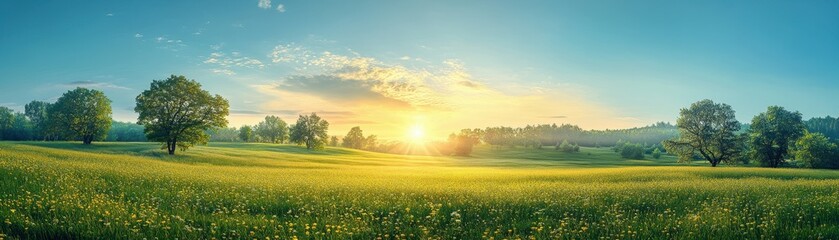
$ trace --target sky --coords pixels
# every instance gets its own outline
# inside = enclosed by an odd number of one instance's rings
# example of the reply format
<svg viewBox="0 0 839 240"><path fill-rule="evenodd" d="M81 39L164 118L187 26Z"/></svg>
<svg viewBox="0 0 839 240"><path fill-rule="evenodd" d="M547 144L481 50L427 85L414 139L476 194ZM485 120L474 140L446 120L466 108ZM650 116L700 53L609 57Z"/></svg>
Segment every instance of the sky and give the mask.
<svg viewBox="0 0 839 240"><path fill-rule="evenodd" d="M20 111L31 100L55 101L61 94L78 86L102 90L112 101L114 119L136 122L135 97L152 82L175 74L199 81L205 90L230 100L230 127L256 123L267 115L275 115L293 124L299 114L315 112L331 123L330 135L343 135L354 125L383 139L399 139L420 128L431 138L442 138L458 129L568 122L586 129L611 129L643 126L660 121L674 122L680 109L705 98L731 105L743 123L773 104L802 112L805 118L839 114L839 101L834 100L839 86L839 2L835 1L358 1L19 1L1 0L0 9L0 104Z"/></svg>

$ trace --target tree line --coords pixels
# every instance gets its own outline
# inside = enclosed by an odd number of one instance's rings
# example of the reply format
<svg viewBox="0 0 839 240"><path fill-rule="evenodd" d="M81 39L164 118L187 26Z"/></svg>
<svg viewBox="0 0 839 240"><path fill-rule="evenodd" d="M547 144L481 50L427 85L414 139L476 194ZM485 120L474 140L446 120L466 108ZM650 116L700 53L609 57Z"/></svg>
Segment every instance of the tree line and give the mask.
<svg viewBox="0 0 839 240"><path fill-rule="evenodd" d="M713 167L723 164L749 163L753 160L766 167L784 167L839 168L839 150L836 143L827 136L835 125L828 124L830 117L804 121L800 112L788 110L779 106L769 106L766 111L753 117L747 130L741 131L741 124L735 119L735 112L729 105L705 99L692 104L687 108L681 109L676 125L680 132L680 137L662 142L668 152L678 156L680 161L687 162L695 160L705 160Z"/></svg>

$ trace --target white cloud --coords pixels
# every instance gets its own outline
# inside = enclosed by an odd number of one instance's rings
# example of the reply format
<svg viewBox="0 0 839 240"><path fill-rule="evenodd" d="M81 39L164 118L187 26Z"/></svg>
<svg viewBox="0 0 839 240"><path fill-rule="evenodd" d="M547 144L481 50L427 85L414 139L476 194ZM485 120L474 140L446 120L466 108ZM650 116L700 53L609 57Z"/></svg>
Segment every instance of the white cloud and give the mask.
<svg viewBox="0 0 839 240"><path fill-rule="evenodd" d="M220 74L229 75L227 76L235 75L236 73L229 69L211 69L212 72L216 74Z"/></svg>
<svg viewBox="0 0 839 240"><path fill-rule="evenodd" d="M259 0L258 5L258 7L263 9L267 9L271 8L271 0Z"/></svg>
<svg viewBox="0 0 839 240"><path fill-rule="evenodd" d="M286 12L286 10L283 4L278 4L278 5L276 9L278 12L282 13Z"/></svg>
<svg viewBox="0 0 839 240"><path fill-rule="evenodd" d="M112 13L108 13L104 15L108 17L112 17L115 15Z"/></svg>
<svg viewBox="0 0 839 240"><path fill-rule="evenodd" d="M141 38L144 36L142 34L138 33L137 33L133 36L136 38Z"/></svg>
<svg viewBox="0 0 839 240"><path fill-rule="evenodd" d="M131 88L126 87L107 82L100 82L88 80L85 80L81 81L75 81L67 83L61 84L60 85L60 86L65 87L81 87L88 88L103 89L107 88L112 89L131 90Z"/></svg>
<svg viewBox="0 0 839 240"><path fill-rule="evenodd" d="M401 60L411 60L411 57L409 56L404 56L399 59Z"/></svg>
<svg viewBox="0 0 839 240"><path fill-rule="evenodd" d="M224 53L219 51L211 53L207 59L203 61L203 63L213 65L218 68L211 69L213 73L229 75L236 74L232 69L233 68L264 69L265 65L262 61L248 57L241 56L241 53L235 52L231 55L234 57L230 57Z"/></svg>

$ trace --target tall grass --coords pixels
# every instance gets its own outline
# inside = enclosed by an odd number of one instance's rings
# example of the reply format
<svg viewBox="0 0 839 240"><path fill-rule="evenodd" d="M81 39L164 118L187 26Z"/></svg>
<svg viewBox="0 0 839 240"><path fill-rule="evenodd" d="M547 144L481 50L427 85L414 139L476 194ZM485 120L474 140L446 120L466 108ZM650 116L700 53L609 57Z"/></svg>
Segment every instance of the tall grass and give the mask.
<svg viewBox="0 0 839 240"><path fill-rule="evenodd" d="M832 171L726 167L722 168L671 166L623 167L635 163L646 165L668 165L666 161L628 162L604 149L585 149L580 153L563 153L547 150L540 154L516 149L498 150L498 155L530 154L524 159L492 158L492 150L480 149L473 158L412 157L335 149L313 154L296 147L261 144L226 144L198 148L174 157L159 154L154 144L103 144L89 147L63 143L0 143L0 232L0 238L211 239L554 239L676 239L839 238L839 173ZM582 159L597 163L586 165Z"/></svg>

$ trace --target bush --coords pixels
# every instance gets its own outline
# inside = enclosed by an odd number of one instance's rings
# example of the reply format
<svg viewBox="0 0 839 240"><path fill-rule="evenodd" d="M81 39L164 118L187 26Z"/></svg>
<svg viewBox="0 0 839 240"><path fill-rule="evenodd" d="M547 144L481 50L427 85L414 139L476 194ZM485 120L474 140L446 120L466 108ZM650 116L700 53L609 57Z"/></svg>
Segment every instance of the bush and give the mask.
<svg viewBox="0 0 839 240"><path fill-rule="evenodd" d="M661 151L657 148L655 148L652 152L652 154L651 154L654 159L660 159L661 155Z"/></svg>
<svg viewBox="0 0 839 240"><path fill-rule="evenodd" d="M561 144L557 145L555 149L564 152L579 152L579 146L575 144L572 144L574 145L568 143L567 140L564 140Z"/></svg>
<svg viewBox="0 0 839 240"><path fill-rule="evenodd" d="M644 149L641 145L637 144L626 143L628 144L624 144L620 151L620 153L623 158L632 159L644 159Z"/></svg>
<svg viewBox="0 0 839 240"><path fill-rule="evenodd" d="M797 140L795 144L796 149L794 152L796 159L802 162L805 167L816 168L827 168L834 169L839 168L839 149L837 149L837 145L829 141L829 139L820 133L807 133Z"/></svg>

